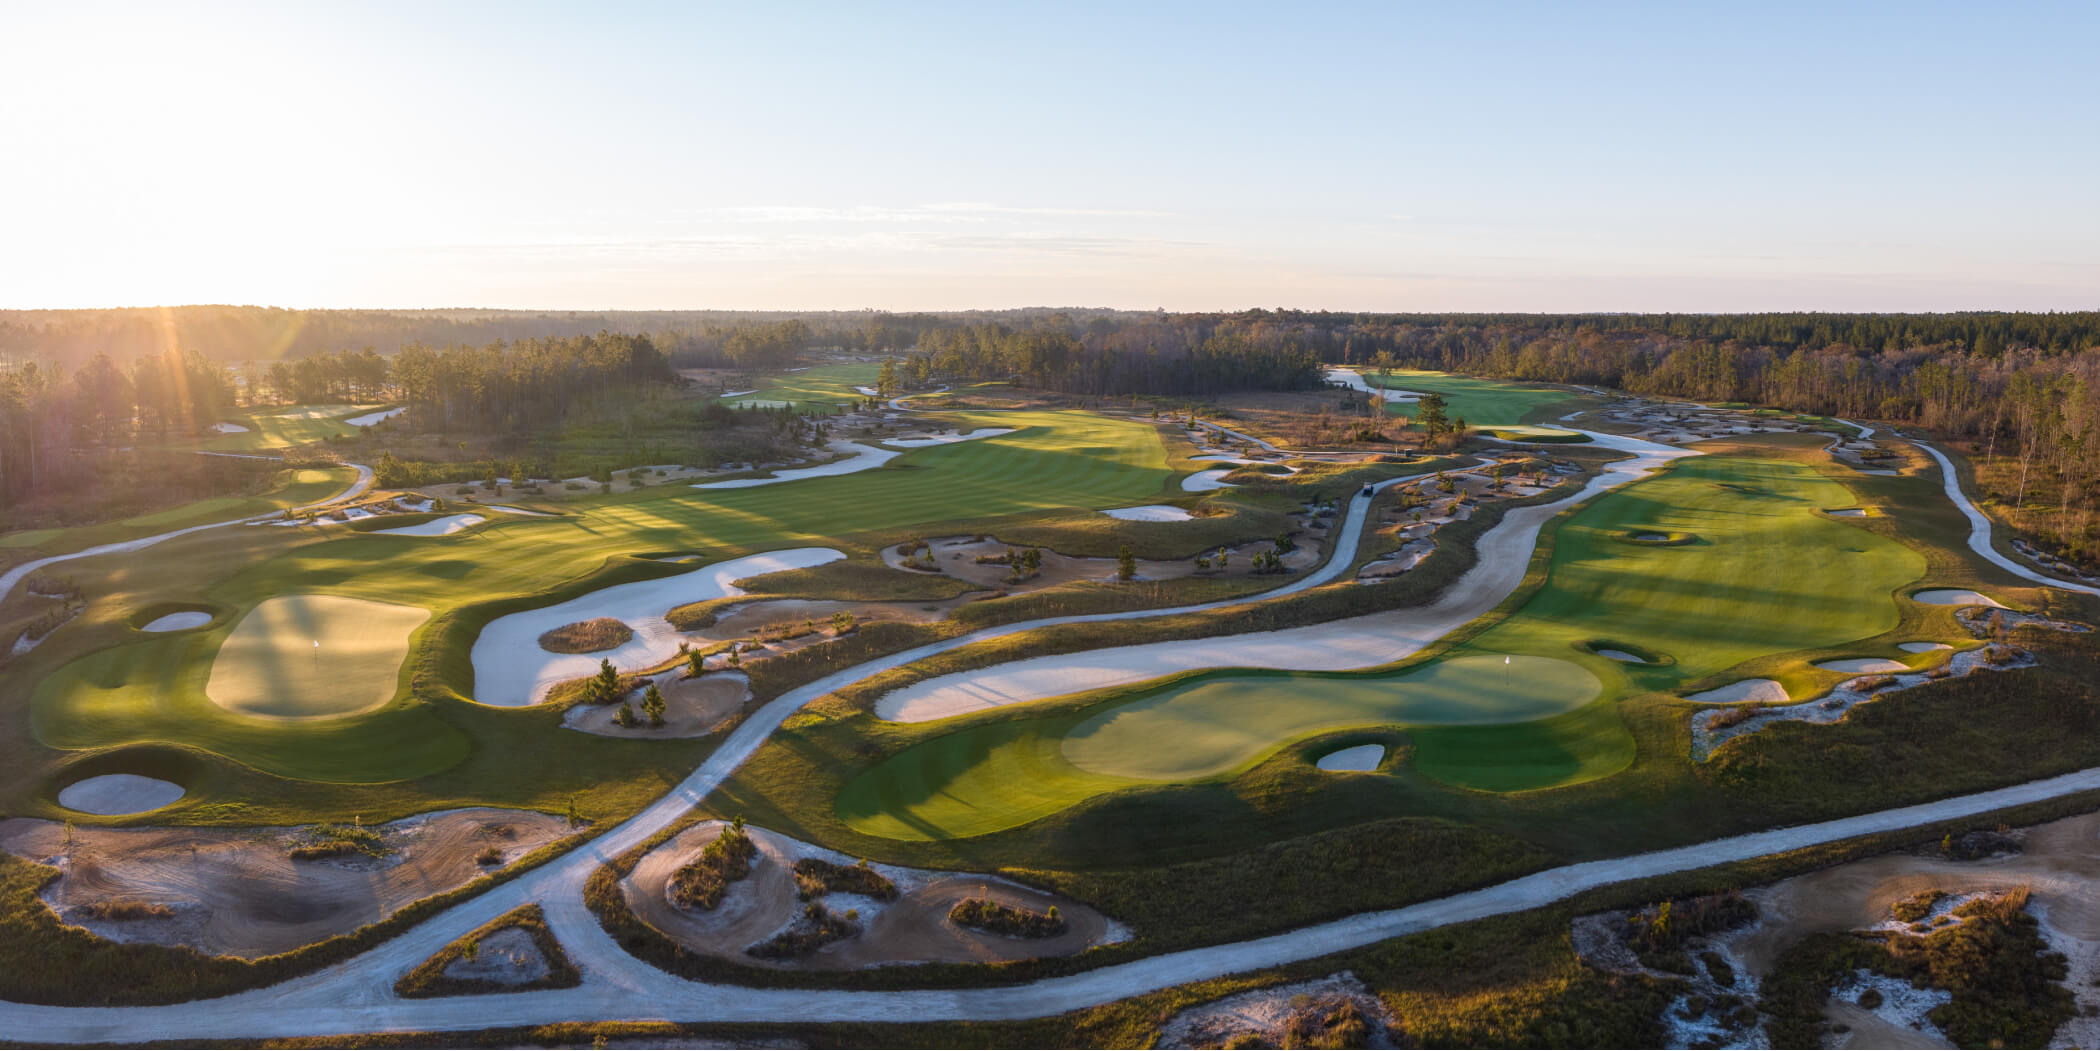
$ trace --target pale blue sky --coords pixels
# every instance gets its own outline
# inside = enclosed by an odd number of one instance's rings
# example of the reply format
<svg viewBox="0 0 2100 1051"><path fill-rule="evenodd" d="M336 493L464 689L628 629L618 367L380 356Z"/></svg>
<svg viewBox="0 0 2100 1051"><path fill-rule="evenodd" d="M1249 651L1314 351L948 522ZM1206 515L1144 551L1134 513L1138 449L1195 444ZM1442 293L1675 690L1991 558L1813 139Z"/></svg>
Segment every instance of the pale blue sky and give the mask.
<svg viewBox="0 0 2100 1051"><path fill-rule="evenodd" d="M0 5L0 140L10 144L0 306L231 302L303 306L723 307L937 309L1045 304L1217 310L1259 305L1371 310L2100 309L2100 4L1641 4L977 4L478 4Z"/></svg>

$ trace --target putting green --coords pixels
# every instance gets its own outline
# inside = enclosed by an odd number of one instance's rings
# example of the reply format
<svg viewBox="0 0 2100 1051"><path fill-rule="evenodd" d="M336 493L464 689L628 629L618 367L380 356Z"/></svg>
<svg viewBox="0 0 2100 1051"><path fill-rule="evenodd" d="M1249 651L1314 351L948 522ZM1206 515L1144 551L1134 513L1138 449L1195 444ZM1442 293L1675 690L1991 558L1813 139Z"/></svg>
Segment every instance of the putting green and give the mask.
<svg viewBox="0 0 2100 1051"><path fill-rule="evenodd" d="M1613 702L1624 696L1667 689L1758 657L1836 645L1888 632L1900 621L1894 594L1926 572L1924 556L1890 539L1818 513L1821 507L1846 505L1850 492L1803 463L1734 457L1681 460L1662 474L1601 497L1559 527L1546 584L1511 616L1433 663L1390 676L1234 674L1138 695L1104 710L983 722L918 742L849 780L835 806L840 818L864 833L900 839L948 838L1010 829L1106 792L1231 775L1295 737L1358 726L1406 724L1416 748L1413 768L1441 782L1483 791L1522 791L1591 780L1623 769L1634 760L1635 745ZM1673 658L1674 663L1629 665L1595 653L1591 643L1604 638ZM1686 534L1695 541L1677 546L1626 543L1630 532Z"/></svg>
<svg viewBox="0 0 2100 1051"><path fill-rule="evenodd" d="M205 692L216 705L239 714L285 718L323 718L356 714L384 706L396 692L411 633L431 616L429 611L415 607L328 595L297 595L267 599L243 616L214 657Z"/></svg>
<svg viewBox="0 0 2100 1051"><path fill-rule="evenodd" d="M1428 664L1400 675L1384 678L1313 676L1253 676L1213 679L1156 694L1096 715L1073 729L1063 744L1064 755L1075 765L1091 772L1141 780L1180 781L1225 773L1261 756L1282 741L1320 732L1377 724L1464 725L1526 722L1569 711L1594 698L1603 687L1596 676L1572 662L1547 657L1478 655Z"/></svg>

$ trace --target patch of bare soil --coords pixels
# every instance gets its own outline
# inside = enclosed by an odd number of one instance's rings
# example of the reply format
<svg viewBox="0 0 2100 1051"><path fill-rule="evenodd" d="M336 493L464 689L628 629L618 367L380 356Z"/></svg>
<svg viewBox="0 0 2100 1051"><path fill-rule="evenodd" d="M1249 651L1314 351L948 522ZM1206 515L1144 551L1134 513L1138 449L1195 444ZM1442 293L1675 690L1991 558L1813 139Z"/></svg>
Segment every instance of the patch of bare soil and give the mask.
<svg viewBox="0 0 2100 1051"><path fill-rule="evenodd" d="M2077 997L2078 1014L2055 1035L2053 1047L2100 1047L2100 897L2100 812L2049 822L2002 837L1978 837L2018 851L2003 850L1977 860L1956 861L1937 850L1885 855L1847 863L1742 892L1759 907L1759 918L1746 927L1693 950L1718 949L1735 965L1738 990L1754 990L1781 953L1807 936L1821 933L1878 928L1909 931L1954 921L1948 912L1962 901L2028 887L2028 905L2051 949L2067 956L2070 974L2063 985ZM1833 1023L1849 1026L1843 1046L1948 1046L1935 1034L1887 1022L1902 1013L1902 1004L1870 1009L1835 996L1827 1015ZM1932 892L1946 894L1914 920L1896 920L1896 905ZM1573 931L1578 947L1598 941L1583 926L1600 921L1584 916ZM1620 970L1607 955L1582 954L1586 961L1609 970Z"/></svg>
<svg viewBox="0 0 2100 1051"><path fill-rule="evenodd" d="M897 885L897 899L886 902L862 895L832 892L819 899L829 912L842 916L849 912L861 931L796 959L766 960L746 955L745 950L792 926L804 910L792 872L795 861L811 857L851 866L856 860L761 828L746 827L759 852L747 877L731 884L720 904L712 911L687 911L670 904L670 877L720 834L721 822L702 822L646 855L621 885L629 906L639 918L692 951L752 965L821 970L841 970L902 963L934 962L975 963L1070 955L1128 936L1097 911L1067 899L991 877L877 865L871 867ZM1066 922L1065 933L1049 938L1007 937L961 927L946 919L951 908L964 898L988 895L996 901L1041 912L1055 905Z"/></svg>
<svg viewBox="0 0 2100 1051"><path fill-rule="evenodd" d="M63 874L44 890L43 898L63 920L115 941L189 945L207 953L254 958L286 951L380 920L414 901L455 888L500 866L480 863L485 854L505 865L569 831L562 818L528 811L475 808L420 815L373 827L389 850L379 859L358 854L294 862L288 852L301 830L292 828L75 828L69 845L63 824L35 819L0 820L0 849L59 868ZM149 913L132 918L110 919L95 915L116 903L139 903L163 909L113 911Z"/></svg>
<svg viewBox="0 0 2100 1051"><path fill-rule="evenodd" d="M1355 1047L1388 1048L1396 1046L1389 1011L1352 973L1346 971L1320 979L1250 991L1180 1011L1162 1028L1158 1046L1166 1048L1244 1047Z"/></svg>
<svg viewBox="0 0 2100 1051"><path fill-rule="evenodd" d="M645 718L634 727L621 727L616 720L619 704L573 706L564 714L564 728L605 736L652 738L684 738L704 736L716 731L742 710L751 697L748 678L740 672L711 671L696 679L685 678L681 668L653 677L666 701L664 726L650 726ZM629 702L640 717L639 700L630 696Z"/></svg>
<svg viewBox="0 0 2100 1051"><path fill-rule="evenodd" d="M516 926L498 931L479 941L472 955L463 955L445 967L442 973L446 978L474 981L485 981L505 985L525 985L547 978L551 972L549 963L529 932Z"/></svg>

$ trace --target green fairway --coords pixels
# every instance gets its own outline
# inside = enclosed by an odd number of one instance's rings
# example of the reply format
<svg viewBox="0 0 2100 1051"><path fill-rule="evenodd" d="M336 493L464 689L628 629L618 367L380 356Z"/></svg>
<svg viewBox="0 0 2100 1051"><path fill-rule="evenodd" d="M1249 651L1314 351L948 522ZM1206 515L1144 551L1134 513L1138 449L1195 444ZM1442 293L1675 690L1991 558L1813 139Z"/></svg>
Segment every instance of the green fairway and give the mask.
<svg viewBox="0 0 2100 1051"><path fill-rule="evenodd" d="M1549 415L1543 409L1578 397L1566 391L1456 375L1436 371L1395 369L1382 381L1374 370L1365 368L1358 370L1369 385L1422 393L1437 393L1445 399L1447 413L1475 428L1505 428L1522 431L1520 425L1541 422L1535 417ZM1388 412L1413 416L1416 411L1414 404L1396 402L1388 404ZM1546 433L1571 433L1543 428Z"/></svg>
<svg viewBox="0 0 2100 1051"><path fill-rule="evenodd" d="M1632 763L1635 745L1613 701L1689 682L1755 658L1840 645L1888 632L1899 622L1894 593L1925 574L1925 558L1900 543L1818 513L1853 498L1850 491L1801 462L1715 456L1678 461L1669 471L1598 499L1559 527L1545 585L1508 618L1428 664L1384 675L1241 674L1201 678L1062 714L991 719L914 744L849 781L835 804L838 816L860 832L904 840L968 836L1018 826L1104 792L1224 776L1245 768L1294 738L1341 729L1397 724L1409 727L1418 772L1451 785L1496 792L1535 789L1606 776ZM1615 643L1668 663L1628 664L1594 652ZM1690 543L1660 546L1627 539L1649 533L1685 535Z"/></svg>
<svg viewBox="0 0 2100 1051"><path fill-rule="evenodd" d="M1401 675L1379 678L1302 675L1222 678L1159 693L1101 713L1079 724L1067 736L1063 751L1072 764L1092 772L1142 780L1178 781L1226 773L1268 752L1276 743L1318 732L1375 724L1453 725L1524 722L1567 711L1594 698L1602 685L1593 674L1564 660L1532 656L1509 659L1477 656L1431 663Z"/></svg>
<svg viewBox="0 0 2100 1051"><path fill-rule="evenodd" d="M242 714L287 718L310 718L348 715L379 708L394 696L412 632L430 617L428 611L416 607L333 596L299 595L268 598L243 616L215 656L205 692L220 707Z"/></svg>
<svg viewBox="0 0 2100 1051"><path fill-rule="evenodd" d="M358 717L300 726L281 739L206 698L204 675L232 622L275 596L312 594L393 603L409 598L441 619L452 611L487 601L537 595L643 551L698 551L707 563L755 551L831 542L842 536L1018 513L1113 507L1159 499L1173 479L1157 429L1148 424L1068 412L1032 412L961 418L966 427L1013 427L1013 434L911 451L875 471L747 488L706 490L674 485L572 502L562 518L503 518L470 534L441 543L403 543L396 537L270 526L244 527L168 541L152 563L126 569L125 612L160 602L208 601L235 614L216 628L164 636L125 631L101 648L55 669L36 684L34 730L53 747L78 748L158 741L187 744L290 777L373 781L415 776L460 755L457 732L430 719L430 705L410 700ZM427 655L433 667L465 658L463 653Z"/></svg>
<svg viewBox="0 0 2100 1051"><path fill-rule="evenodd" d="M343 421L384 409L383 405L330 404L294 406L257 412L247 416L232 417L227 422L247 427L247 431L221 435L205 440L201 448L217 451L246 451L282 449L321 441L325 439L355 433L360 429Z"/></svg>
<svg viewBox="0 0 2100 1051"><path fill-rule="evenodd" d="M827 365L765 377L763 387L750 394L726 400L730 404L791 404L813 408L825 404L849 404L859 402L864 396L855 387L875 385L881 367L878 362Z"/></svg>

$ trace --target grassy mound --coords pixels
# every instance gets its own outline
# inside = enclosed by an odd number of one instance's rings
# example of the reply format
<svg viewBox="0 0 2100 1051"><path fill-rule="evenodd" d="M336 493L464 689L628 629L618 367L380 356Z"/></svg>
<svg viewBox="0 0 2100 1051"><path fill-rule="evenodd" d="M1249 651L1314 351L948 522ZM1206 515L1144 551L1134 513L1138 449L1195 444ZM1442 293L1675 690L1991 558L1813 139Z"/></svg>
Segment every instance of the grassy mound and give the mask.
<svg viewBox="0 0 2100 1051"><path fill-rule="evenodd" d="M602 617L558 627L540 635L538 641L541 648L553 653L593 653L617 648L633 638L634 632L626 623L615 618Z"/></svg>

